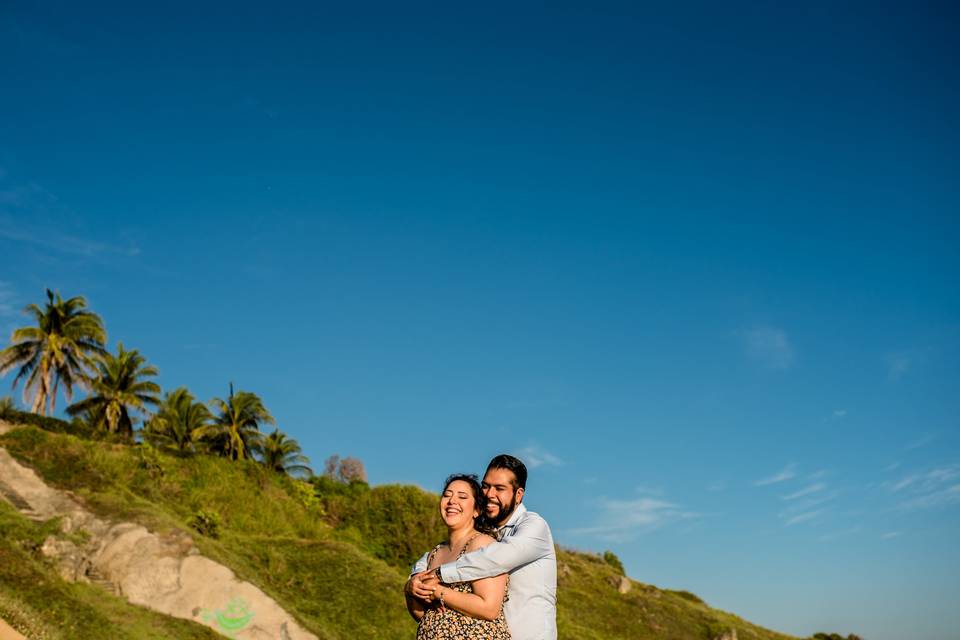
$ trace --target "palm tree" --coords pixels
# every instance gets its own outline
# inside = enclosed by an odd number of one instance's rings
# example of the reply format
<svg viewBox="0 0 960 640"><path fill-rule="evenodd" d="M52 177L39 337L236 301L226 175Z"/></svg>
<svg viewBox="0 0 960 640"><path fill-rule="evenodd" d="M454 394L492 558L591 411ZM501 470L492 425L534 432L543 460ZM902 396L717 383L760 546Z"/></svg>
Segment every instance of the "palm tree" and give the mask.
<svg viewBox="0 0 960 640"><path fill-rule="evenodd" d="M184 386L166 394L156 413L148 422L143 431L144 438L153 443L168 446L183 452L192 451L201 429L210 423L212 415L206 405L197 401Z"/></svg>
<svg viewBox="0 0 960 640"><path fill-rule="evenodd" d="M284 474L293 475L299 473L309 476L314 473L309 466L309 459L302 454L301 448L297 441L288 437L278 429L264 438L261 450L261 460L264 465L273 470Z"/></svg>
<svg viewBox="0 0 960 640"><path fill-rule="evenodd" d="M215 413L213 422L198 431L198 436L208 443L210 451L233 460L251 459L260 449L263 437L260 431L260 423L275 424L275 420L264 406L260 397L251 392L240 391L234 394L232 383L227 401L215 397L210 403Z"/></svg>
<svg viewBox="0 0 960 640"><path fill-rule="evenodd" d="M46 289L47 301L44 308L32 303L25 308L25 313L34 317L37 326L20 327L12 332L9 346L0 352L0 376L16 367L20 367L13 381L14 388L21 379L25 379L24 404L30 404L32 412L47 415L54 412L58 388L62 383L68 402L72 399L73 385L82 382L93 368L93 357L105 355L106 332L101 318L95 313L85 310L87 305L85 298L79 296L64 300L59 294ZM27 399L33 395L32 403Z"/></svg>
<svg viewBox="0 0 960 640"><path fill-rule="evenodd" d="M147 405L159 405L160 386L148 379L159 374L157 368L146 364L145 358L136 350L126 350L120 342L116 356L108 353L97 360L97 375L88 382L92 393L86 398L68 407L66 412L72 416L84 414L90 417L93 426L114 433L119 433L132 438L135 413L148 414Z"/></svg>

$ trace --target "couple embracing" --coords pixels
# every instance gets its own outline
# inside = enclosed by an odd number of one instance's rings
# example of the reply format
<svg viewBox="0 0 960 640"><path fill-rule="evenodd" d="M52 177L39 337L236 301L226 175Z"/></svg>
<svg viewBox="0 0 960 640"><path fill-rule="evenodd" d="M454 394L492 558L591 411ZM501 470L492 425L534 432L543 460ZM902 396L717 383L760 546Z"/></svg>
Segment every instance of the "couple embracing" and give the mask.
<svg viewBox="0 0 960 640"><path fill-rule="evenodd" d="M556 556L551 532L545 520L523 505L527 474L526 466L514 456L498 455L490 461L482 482L473 475L461 474L450 476L446 481L439 504L441 516L448 529L448 539L423 555L416 564L404 590L409 613L419 622L417 640L556 640Z"/></svg>

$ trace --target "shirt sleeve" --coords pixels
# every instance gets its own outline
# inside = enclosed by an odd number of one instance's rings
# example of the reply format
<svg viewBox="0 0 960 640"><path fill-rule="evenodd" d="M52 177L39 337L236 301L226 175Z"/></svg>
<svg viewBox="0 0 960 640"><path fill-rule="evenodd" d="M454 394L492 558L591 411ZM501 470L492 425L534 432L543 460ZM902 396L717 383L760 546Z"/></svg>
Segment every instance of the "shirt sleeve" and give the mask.
<svg viewBox="0 0 960 640"><path fill-rule="evenodd" d="M441 568L441 575L445 583L467 582L503 574L547 556L554 552L551 536L546 522L541 518L527 518L519 524L513 534L504 538L501 542L494 542L481 549L465 554L455 561L445 564Z"/></svg>
<svg viewBox="0 0 960 640"><path fill-rule="evenodd" d="M411 575L425 571L428 567L428 563L429 557L430 552L428 551L422 555L420 559L415 563L411 571L410 575Z"/></svg>

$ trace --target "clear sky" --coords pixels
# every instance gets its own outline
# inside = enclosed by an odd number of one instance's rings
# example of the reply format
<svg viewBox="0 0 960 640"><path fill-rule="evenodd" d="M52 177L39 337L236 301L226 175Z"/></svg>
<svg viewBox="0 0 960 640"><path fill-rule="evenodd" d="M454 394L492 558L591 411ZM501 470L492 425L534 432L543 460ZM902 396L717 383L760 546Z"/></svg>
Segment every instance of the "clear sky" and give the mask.
<svg viewBox="0 0 960 640"><path fill-rule="evenodd" d="M803 636L821 630L860 634L870 640L943 640L960 634L960 346L957 13L950 3L761 3L569 4L542 11L507 4L472 7L350 3L349 13L320 3L176 4L145 10L140 3L7 3L0 8L0 329L5 337L48 286L87 298L111 334L159 366L164 388L186 385L202 399L225 394L229 382L257 393L318 466L331 453L361 457L374 483L409 482L434 490L451 471L481 471L491 454L515 451L532 467L526 503L549 519L559 544L589 550L613 549L638 581L693 591L712 604L781 631Z"/></svg>

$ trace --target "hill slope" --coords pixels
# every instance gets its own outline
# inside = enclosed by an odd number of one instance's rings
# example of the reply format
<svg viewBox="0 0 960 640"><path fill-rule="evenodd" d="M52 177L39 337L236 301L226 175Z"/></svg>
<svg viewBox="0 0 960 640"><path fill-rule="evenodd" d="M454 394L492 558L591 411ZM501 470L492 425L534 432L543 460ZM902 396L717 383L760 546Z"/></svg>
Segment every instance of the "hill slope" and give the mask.
<svg viewBox="0 0 960 640"><path fill-rule="evenodd" d="M401 592L407 568L420 553L443 536L434 496L414 487L394 485L370 488L360 483L348 486L321 480L314 486L277 475L253 463L235 463L206 456L178 457L146 447L107 443L22 425L0 436L0 445L55 487L69 491L91 511L106 519L135 521L156 532L187 532L203 554L231 568L239 577L260 587L321 639L366 638L408 640L415 636L415 625L406 614ZM129 638L215 638L208 629L133 606L90 585L66 583L41 557L38 549L47 536L59 534L57 523L31 523L6 504L0 504L0 617L30 632L31 637L89 638L92 630L120 624ZM707 606L692 594L664 590L623 578L616 567L595 555L559 550L559 624L560 638L590 640L650 639L709 640L735 628L739 640L791 640L790 636L769 631Z"/></svg>

